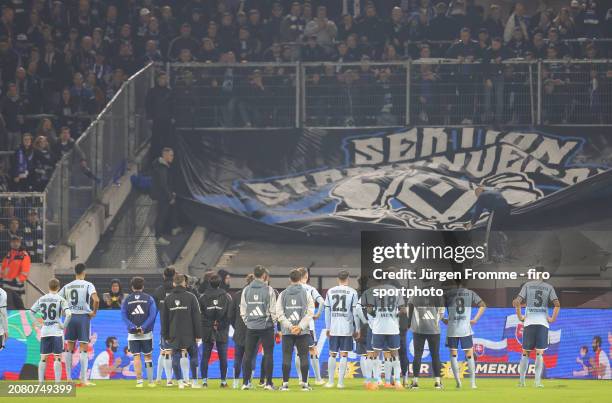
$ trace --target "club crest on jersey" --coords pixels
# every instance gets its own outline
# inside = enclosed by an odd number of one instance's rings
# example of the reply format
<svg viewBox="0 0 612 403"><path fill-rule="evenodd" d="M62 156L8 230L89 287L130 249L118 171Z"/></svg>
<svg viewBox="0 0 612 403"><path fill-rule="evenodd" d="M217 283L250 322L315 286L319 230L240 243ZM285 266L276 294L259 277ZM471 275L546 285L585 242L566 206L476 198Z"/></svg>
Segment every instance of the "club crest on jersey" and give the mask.
<svg viewBox="0 0 612 403"><path fill-rule="evenodd" d="M259 297L256 293L253 297L253 298L255 301L259 300Z"/></svg>
<svg viewBox="0 0 612 403"><path fill-rule="evenodd" d="M291 299L291 305L296 305L297 303L296 299Z"/></svg>
<svg viewBox="0 0 612 403"><path fill-rule="evenodd" d="M213 300L213 304L216 305L218 305L218 300L214 299L216 300Z"/></svg>
<svg viewBox="0 0 612 403"><path fill-rule="evenodd" d="M135 295L135 299L137 300L140 299L140 295Z"/></svg>
<svg viewBox="0 0 612 403"><path fill-rule="evenodd" d="M176 306L179 306L180 305L180 301L178 300L176 300L174 301Z"/></svg>

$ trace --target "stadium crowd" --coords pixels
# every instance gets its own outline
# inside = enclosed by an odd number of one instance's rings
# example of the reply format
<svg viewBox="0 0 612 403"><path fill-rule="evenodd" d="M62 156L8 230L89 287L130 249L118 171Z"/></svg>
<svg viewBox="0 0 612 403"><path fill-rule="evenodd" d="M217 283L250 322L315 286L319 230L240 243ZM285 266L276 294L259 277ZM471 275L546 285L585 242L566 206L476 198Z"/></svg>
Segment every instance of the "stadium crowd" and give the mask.
<svg viewBox="0 0 612 403"><path fill-rule="evenodd" d="M44 189L59 158L74 147L74 141L130 75L149 62L189 61L234 63L251 62L328 61L332 62L389 61L430 57L448 57L461 60L499 61L508 58L598 58L610 56L610 45L597 39L612 37L612 10L593 1L572 1L558 9L547 9L544 2L517 2L509 15L493 0L487 8L468 0L450 2L430 0L339 1L187 0L80 0L76 1L44 0L3 0L0 18L0 64L2 95L0 103L0 151L14 152L8 165L4 160L0 170L0 191L40 191ZM222 91L216 99L223 98L228 102L219 119L223 126L278 125L286 123L291 111L282 106L285 95L273 91L283 84L268 83L276 76L278 81L295 79L279 70L272 72L253 71L241 81L228 70L206 83L211 92ZM336 69L325 76L324 71L313 73L310 80L329 80L343 93L351 83L370 80L379 86L378 97L388 104L392 97L393 72L384 68L363 74ZM484 108L487 114L504 109L498 76L513 73L494 68L488 70ZM546 72L545 93L551 97L566 94L562 88L569 80L566 66L560 64ZM423 69L422 92L416 100L423 106L415 113L426 123L434 113L427 109L437 95L427 93L429 77L434 81L440 72ZM245 93L263 95L279 102L275 111L260 109L256 104L240 96ZM397 124L397 114L374 113L376 123ZM562 115L566 110L553 103L545 108L552 115ZM475 69L467 74L459 74L457 80L464 82L474 78ZM386 105L386 110L400 110L402 101ZM79 152L83 167L87 165L85 154ZM595 72L605 79L611 78L607 72ZM314 109L325 110L325 105L314 105ZM189 86L194 81L181 76Z"/></svg>

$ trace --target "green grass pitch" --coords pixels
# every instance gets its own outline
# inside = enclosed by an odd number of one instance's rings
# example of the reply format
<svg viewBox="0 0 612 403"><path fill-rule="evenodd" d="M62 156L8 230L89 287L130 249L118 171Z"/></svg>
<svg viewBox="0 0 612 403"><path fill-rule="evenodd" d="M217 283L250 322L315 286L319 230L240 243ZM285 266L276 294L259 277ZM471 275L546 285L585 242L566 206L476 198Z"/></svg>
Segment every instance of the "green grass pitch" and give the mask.
<svg viewBox="0 0 612 403"><path fill-rule="evenodd" d="M120 403L118 402L165 403L190 400L220 403L240 402L251 403L259 402L326 403L372 403L376 402L385 403L416 401L422 402L483 403L510 401L519 403L536 402L576 403L591 402L601 403L609 400L612 395L612 381L576 380L544 380L545 388L533 388L533 380L528 379L528 386L524 388L517 388L517 379L478 379L478 390L473 390L465 386L461 389L455 389L453 380L446 380L444 390L434 390L432 378L424 378L419 381L420 390L390 390L368 391L363 388L361 380L353 379L347 381L347 388L342 390L314 386L311 392L300 391L295 380L290 381L290 392L266 391L258 388L248 391L220 389L218 380L210 380L208 389L188 389L180 390L176 387L168 387L160 385L154 388L135 389L135 381L97 381L96 387L78 388L76 398L53 398L52 402ZM0 398L1 402L16 401L20 402L41 401L45 398L5 398ZM278 379L275 384L280 385Z"/></svg>

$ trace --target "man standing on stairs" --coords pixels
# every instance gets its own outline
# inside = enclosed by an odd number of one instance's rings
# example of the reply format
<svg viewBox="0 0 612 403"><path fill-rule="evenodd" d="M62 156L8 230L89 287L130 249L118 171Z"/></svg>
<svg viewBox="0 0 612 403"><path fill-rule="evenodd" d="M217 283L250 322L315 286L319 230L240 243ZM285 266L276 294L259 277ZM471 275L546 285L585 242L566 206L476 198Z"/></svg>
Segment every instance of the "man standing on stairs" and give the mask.
<svg viewBox="0 0 612 403"><path fill-rule="evenodd" d="M178 234L181 230L178 224L176 205L176 193L173 192L170 185L170 167L174 159L174 151L168 147L162 149L161 157L155 161L152 166L152 184L151 195L152 199L157 201L157 214L155 224L155 235L158 245L162 246L166 246L171 243L164 236L170 228L173 236Z"/></svg>

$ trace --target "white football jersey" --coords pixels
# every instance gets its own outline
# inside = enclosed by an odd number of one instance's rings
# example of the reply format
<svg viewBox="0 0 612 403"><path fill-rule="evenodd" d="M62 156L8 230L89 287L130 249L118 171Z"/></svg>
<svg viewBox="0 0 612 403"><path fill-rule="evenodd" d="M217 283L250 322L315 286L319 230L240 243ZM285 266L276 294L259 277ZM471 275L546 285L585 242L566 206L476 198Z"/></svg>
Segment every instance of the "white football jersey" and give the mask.
<svg viewBox="0 0 612 403"><path fill-rule="evenodd" d="M540 280L534 280L524 284L519 293L519 295L524 301L526 306L525 311L525 321L524 326L535 325L542 325L548 328L549 324L547 319L548 315L548 303L558 299L554 288L549 284Z"/></svg>
<svg viewBox="0 0 612 403"><path fill-rule="evenodd" d="M304 283L306 284L302 284L306 291L312 298L315 303L319 305L318 310L323 309L323 308L325 301L316 288L310 285L311 284ZM316 321L312 320L309 326L311 331L315 332L315 322Z"/></svg>
<svg viewBox="0 0 612 403"><path fill-rule="evenodd" d="M358 300L358 296L356 290L346 285L339 285L328 290L325 299L325 304L326 324L331 336L352 336L354 332L354 318Z"/></svg>
<svg viewBox="0 0 612 403"><path fill-rule="evenodd" d="M31 308L32 312L37 313L42 316L43 324L41 331L41 337L48 337L52 336L59 337L63 336L63 332L62 315L70 316L70 312L66 300L56 293L48 293L37 300Z"/></svg>
<svg viewBox="0 0 612 403"><path fill-rule="evenodd" d="M76 279L66 285L60 290L59 295L67 301L72 314L87 314L92 312L90 302L91 296L97 292L93 284L85 280Z"/></svg>

